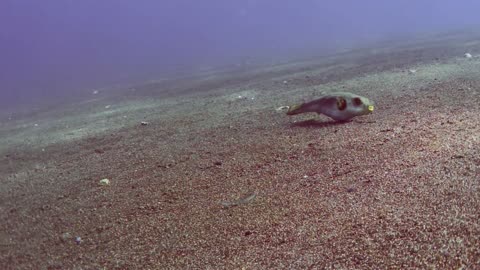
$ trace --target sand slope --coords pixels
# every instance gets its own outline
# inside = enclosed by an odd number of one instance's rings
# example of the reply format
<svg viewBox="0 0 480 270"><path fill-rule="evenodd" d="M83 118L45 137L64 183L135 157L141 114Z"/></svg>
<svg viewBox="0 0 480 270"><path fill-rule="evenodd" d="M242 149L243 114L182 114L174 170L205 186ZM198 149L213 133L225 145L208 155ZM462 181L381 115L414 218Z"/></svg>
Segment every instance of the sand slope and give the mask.
<svg viewBox="0 0 480 270"><path fill-rule="evenodd" d="M369 54L365 50L316 61L308 61L215 76L201 80L182 81L181 87L174 82L138 86L133 93L103 97L4 121L0 127L2 141L0 163L0 269L359 269L477 269L480 262L480 58L466 59L458 51L479 49L470 41L461 48L433 46L434 42L416 44ZM335 90L351 91L376 101L376 111L371 115L356 118L349 123L337 124L322 116L313 115L287 116L275 108ZM109 177L111 186L99 186L98 180ZM235 201L240 204L234 206L223 203ZM407 69L417 69L413 75Z"/></svg>

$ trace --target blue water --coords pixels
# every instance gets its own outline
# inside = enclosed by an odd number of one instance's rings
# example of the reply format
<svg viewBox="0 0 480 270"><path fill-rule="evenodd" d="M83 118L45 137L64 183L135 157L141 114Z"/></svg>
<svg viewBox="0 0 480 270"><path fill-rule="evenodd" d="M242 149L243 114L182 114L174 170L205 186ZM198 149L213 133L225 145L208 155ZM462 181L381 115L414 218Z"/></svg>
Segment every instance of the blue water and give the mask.
<svg viewBox="0 0 480 270"><path fill-rule="evenodd" d="M389 39L414 33L447 31L452 29L473 28L480 26L480 2L473 0L456 1L452 0L396 1L373 0L361 1L327 1L313 0L297 1L259 0L237 1L211 0L146 0L142 1L120 0L51 0L47 1L27 0L1 0L0 8L0 106L14 106L18 104L34 102L38 99L58 99L86 89L159 78L175 71L194 71L221 65L238 65L323 54L346 47L351 48L379 40Z"/></svg>

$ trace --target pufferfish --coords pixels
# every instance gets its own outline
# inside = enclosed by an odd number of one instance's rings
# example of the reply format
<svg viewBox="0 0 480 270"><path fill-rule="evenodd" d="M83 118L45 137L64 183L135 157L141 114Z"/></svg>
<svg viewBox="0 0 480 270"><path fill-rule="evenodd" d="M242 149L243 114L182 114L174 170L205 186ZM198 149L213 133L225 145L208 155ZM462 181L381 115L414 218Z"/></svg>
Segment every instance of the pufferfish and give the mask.
<svg viewBox="0 0 480 270"><path fill-rule="evenodd" d="M354 117L372 113L374 109L374 103L367 98L348 92L339 92L335 93L330 93L312 101L294 105L289 107L286 115L294 115L309 112L314 112L325 115L337 121L347 121Z"/></svg>

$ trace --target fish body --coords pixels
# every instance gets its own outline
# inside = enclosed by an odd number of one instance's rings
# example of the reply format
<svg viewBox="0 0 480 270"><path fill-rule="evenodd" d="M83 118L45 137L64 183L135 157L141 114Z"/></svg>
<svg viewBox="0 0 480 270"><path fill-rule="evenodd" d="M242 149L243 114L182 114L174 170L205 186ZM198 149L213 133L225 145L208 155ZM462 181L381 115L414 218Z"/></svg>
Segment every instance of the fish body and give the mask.
<svg viewBox="0 0 480 270"><path fill-rule="evenodd" d="M330 93L312 101L307 102L290 106L287 115L293 115L310 112L314 112L325 115L337 121L347 121L354 117L372 113L374 109L374 103L367 98L348 92L339 92L335 93Z"/></svg>

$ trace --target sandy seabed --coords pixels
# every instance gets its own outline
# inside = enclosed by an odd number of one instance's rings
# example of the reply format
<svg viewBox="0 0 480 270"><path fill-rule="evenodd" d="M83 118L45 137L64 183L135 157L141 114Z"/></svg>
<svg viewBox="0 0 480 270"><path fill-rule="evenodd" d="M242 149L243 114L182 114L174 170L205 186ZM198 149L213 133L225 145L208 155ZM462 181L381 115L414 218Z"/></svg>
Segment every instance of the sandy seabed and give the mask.
<svg viewBox="0 0 480 270"><path fill-rule="evenodd" d="M355 51L325 58L232 72L207 74L194 78L149 83L113 93L102 92L82 103L77 102L28 114L4 116L0 128L0 221L0 269L480 269L480 58L465 59L462 54L468 49L480 51L480 43L465 39L460 47L434 40L403 47ZM332 123L327 117L310 114L289 117L276 108L312 98L322 93L341 90L357 93L375 101L376 109L373 114L356 118L348 123ZM98 185L102 178L110 179L110 186Z"/></svg>

